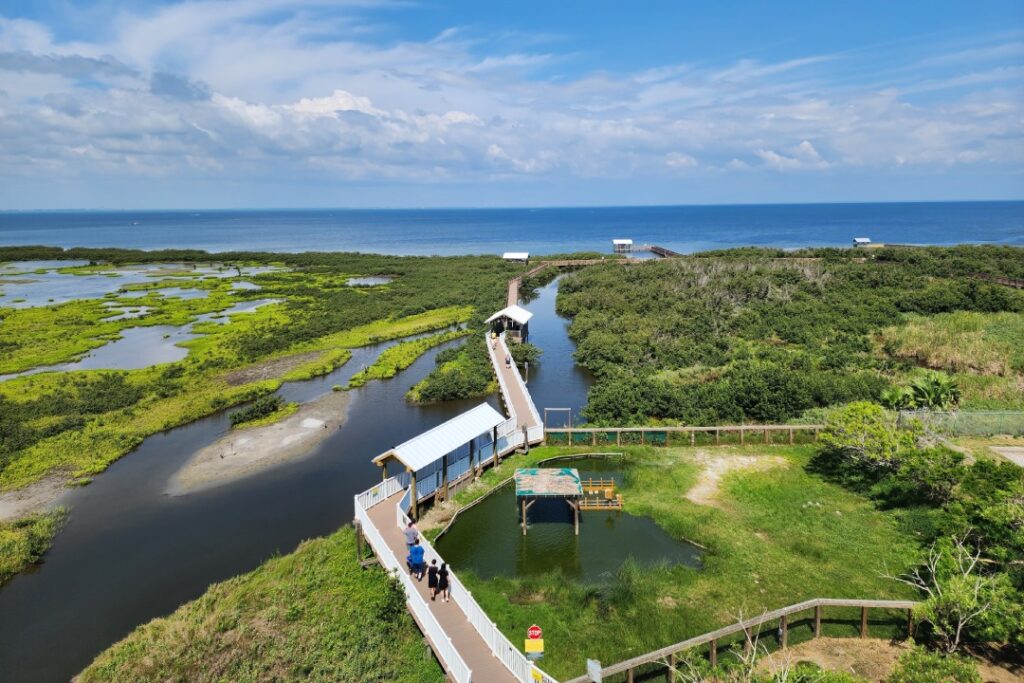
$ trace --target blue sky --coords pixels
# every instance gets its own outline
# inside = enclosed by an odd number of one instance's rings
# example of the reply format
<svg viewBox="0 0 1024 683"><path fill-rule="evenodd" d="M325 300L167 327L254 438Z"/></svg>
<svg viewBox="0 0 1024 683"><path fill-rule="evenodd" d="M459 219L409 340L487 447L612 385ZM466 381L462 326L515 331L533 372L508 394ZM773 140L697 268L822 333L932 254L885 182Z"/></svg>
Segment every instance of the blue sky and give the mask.
<svg viewBox="0 0 1024 683"><path fill-rule="evenodd" d="M1000 199L1024 197L1024 6L1019 2L525 2L508 3L291 0L55 3L13 1L0 6L0 208L110 208L518 206Z"/></svg>

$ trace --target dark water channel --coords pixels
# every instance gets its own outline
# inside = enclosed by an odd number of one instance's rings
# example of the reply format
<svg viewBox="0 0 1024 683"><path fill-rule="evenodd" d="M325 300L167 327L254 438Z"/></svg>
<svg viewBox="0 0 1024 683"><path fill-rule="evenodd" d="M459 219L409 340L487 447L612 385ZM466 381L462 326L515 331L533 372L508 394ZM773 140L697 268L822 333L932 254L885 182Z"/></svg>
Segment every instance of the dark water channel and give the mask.
<svg viewBox="0 0 1024 683"><path fill-rule="evenodd" d="M545 409L570 408L573 424L582 422L581 412L586 403L588 390L594 380L590 372L574 364L572 355L575 350L575 345L568 336L569 319L559 316L555 310L558 283L557 279L539 289L536 298L521 304L535 315L529 322L529 341L543 350L539 363L529 369L527 385L541 418L545 418ZM547 416L547 426L564 426L567 421L568 412L559 410L549 410Z"/></svg>
<svg viewBox="0 0 1024 683"><path fill-rule="evenodd" d="M528 534L522 534L514 487L507 485L461 515L436 544L438 551L457 570L471 570L485 580L497 576L521 577L558 571L567 577L591 583L608 581L627 559L631 558L643 567L665 563L699 567L701 552L697 547L672 537L650 519L613 511L591 511L580 513L580 535L575 535L571 510L563 499L538 500L529 511ZM559 461L555 466L577 468L582 479L593 477L613 478L621 485L624 474L624 464L618 459L579 458Z"/></svg>
<svg viewBox="0 0 1024 683"><path fill-rule="evenodd" d="M289 553L301 540L330 533L352 520L352 496L380 478L371 457L475 405L478 401L419 407L407 405L403 394L433 367L433 357L440 348L429 353L392 381L373 381L352 393L347 423L306 458L232 484L181 497L164 496L167 481L194 452L216 440L230 428L226 412L147 439L137 451L115 463L89 486L73 491L64 502L72 508L71 520L37 570L17 577L0 591L0 679L6 683L67 681L102 650L148 619L169 613L179 605L202 594L208 584L248 571L275 553ZM325 377L284 386L281 391L289 400L309 400L342 384L388 345L358 349L346 366Z"/></svg>
<svg viewBox="0 0 1024 683"><path fill-rule="evenodd" d="M429 352L392 380L374 381L352 392L346 424L305 458L234 483L180 497L164 495L168 480L194 453L229 431L226 411L149 438L133 453L115 463L91 484L71 492L63 502L72 508L71 518L43 562L34 571L17 576L0 591L0 682L13 683L68 681L99 653L143 622L169 613L181 604L202 594L209 584L249 571L276 553L288 553L303 539L326 535L352 520L352 496L376 482L380 475L370 458L478 404L479 400L416 407L403 400L407 390L434 368L434 357L444 346ZM530 387L540 406L583 406L589 379L573 367L564 321L554 314L555 283L550 285L528 307L535 313L533 341L546 350L540 367L531 371ZM326 377L286 384L279 392L291 401L309 401L342 384L391 344L356 349L348 364Z"/></svg>

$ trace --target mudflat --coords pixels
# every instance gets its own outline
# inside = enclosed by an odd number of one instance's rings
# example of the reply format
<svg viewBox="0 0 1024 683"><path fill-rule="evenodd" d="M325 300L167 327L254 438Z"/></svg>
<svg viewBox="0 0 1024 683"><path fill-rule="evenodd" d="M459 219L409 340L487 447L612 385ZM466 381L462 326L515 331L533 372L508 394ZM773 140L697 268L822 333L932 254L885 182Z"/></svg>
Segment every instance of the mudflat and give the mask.
<svg viewBox="0 0 1024 683"><path fill-rule="evenodd" d="M336 431L346 420L349 397L346 392L333 392L301 406L296 413L273 424L232 430L210 445L198 451L169 481L166 493L173 496L183 495L225 484L307 455L320 443Z"/></svg>

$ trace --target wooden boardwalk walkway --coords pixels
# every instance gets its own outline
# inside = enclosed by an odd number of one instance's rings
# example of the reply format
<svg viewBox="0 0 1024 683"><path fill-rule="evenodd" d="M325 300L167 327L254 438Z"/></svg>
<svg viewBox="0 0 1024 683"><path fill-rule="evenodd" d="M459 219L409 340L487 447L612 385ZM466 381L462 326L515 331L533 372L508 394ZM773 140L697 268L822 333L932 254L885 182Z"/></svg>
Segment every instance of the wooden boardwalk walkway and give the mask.
<svg viewBox="0 0 1024 683"><path fill-rule="evenodd" d="M493 366L499 377L499 382L503 399L506 407L517 420L519 428L536 428L542 426L537 410L516 366L513 362L510 367L506 367L505 359L510 353L504 339L500 337L488 341L488 351L491 357Z"/></svg>
<svg viewBox="0 0 1024 683"><path fill-rule="evenodd" d="M426 577L420 582L413 581L418 592L425 600L452 645L472 671L472 680L484 683L512 683L518 680L491 651L488 645L471 623L467 614L461 609L454 595L451 602L445 603L438 600L431 602ZM369 509L369 517L394 555L403 563L407 553L404 536L396 523L396 507L405 493L401 491ZM437 651L437 643L431 643L433 649ZM428 630L421 628L425 634L429 638ZM457 590L453 585L452 592Z"/></svg>

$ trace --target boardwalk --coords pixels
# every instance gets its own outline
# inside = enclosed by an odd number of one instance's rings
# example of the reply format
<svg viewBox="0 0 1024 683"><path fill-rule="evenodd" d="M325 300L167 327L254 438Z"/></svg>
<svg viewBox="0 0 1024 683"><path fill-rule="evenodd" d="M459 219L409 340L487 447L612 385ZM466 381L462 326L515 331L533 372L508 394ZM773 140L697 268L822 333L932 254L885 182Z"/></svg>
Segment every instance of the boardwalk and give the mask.
<svg viewBox="0 0 1024 683"><path fill-rule="evenodd" d="M453 646L459 653L472 672L472 680L484 683L513 683L518 679L492 654L488 645L474 627L455 600L448 603L437 601L431 602L426 578L421 582L414 582L416 589L425 600ZM394 555L403 561L407 553L404 536L396 523L395 508L404 493L400 491L369 510L369 517ZM432 642L432 647L437 651L437 644Z"/></svg>
<svg viewBox="0 0 1024 683"><path fill-rule="evenodd" d="M505 364L505 359L509 351L504 339L500 338L490 340L488 344L488 350L492 360L492 364L498 376L504 402L511 415L516 418L519 428L534 428L542 426L531 397L514 363L508 368Z"/></svg>

